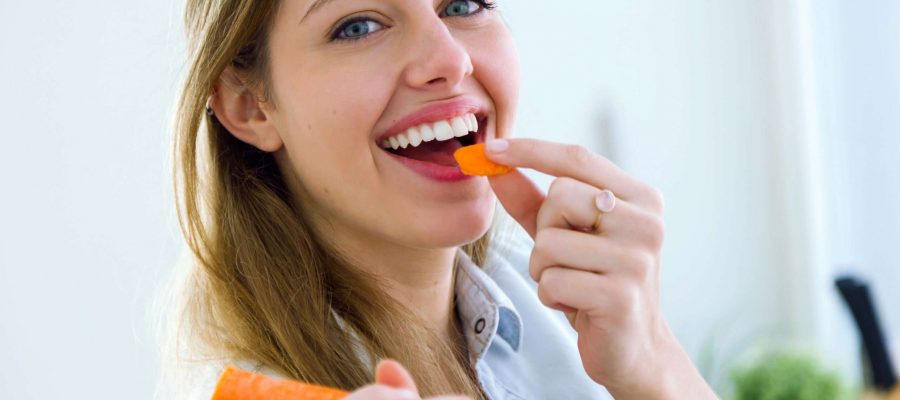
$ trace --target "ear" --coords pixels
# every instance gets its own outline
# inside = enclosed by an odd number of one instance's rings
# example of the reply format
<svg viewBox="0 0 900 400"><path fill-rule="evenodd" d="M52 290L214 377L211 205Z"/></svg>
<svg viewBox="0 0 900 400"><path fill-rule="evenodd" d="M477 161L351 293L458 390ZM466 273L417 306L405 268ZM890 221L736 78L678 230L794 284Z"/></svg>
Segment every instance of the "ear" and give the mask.
<svg viewBox="0 0 900 400"><path fill-rule="evenodd" d="M229 65L215 84L209 105L213 110L215 118L236 138L265 152L274 152L280 149L283 145L282 139L269 116L270 109L242 82L234 68Z"/></svg>

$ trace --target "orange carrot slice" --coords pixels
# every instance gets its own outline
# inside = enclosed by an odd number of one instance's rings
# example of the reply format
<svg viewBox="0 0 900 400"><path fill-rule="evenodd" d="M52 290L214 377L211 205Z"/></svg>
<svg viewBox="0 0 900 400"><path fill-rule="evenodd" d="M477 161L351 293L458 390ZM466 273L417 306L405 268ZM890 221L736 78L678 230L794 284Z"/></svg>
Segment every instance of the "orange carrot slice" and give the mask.
<svg viewBox="0 0 900 400"><path fill-rule="evenodd" d="M336 389L306 384L289 380L276 380L263 375L228 367L224 371L219 380L213 396L211 400L337 400L342 399L348 395L346 392Z"/></svg>
<svg viewBox="0 0 900 400"><path fill-rule="evenodd" d="M454 156L458 163L462 172L467 175L484 176L495 176L505 174L513 170L513 168L490 161L485 154L485 148L484 144L476 144L460 148L454 152Z"/></svg>

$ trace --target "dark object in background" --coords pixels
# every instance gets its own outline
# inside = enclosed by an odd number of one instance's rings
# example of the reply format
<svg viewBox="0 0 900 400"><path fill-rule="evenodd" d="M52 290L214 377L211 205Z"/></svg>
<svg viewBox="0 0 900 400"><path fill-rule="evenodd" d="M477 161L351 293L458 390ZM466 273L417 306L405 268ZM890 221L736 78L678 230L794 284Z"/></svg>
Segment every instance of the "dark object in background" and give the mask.
<svg viewBox="0 0 900 400"><path fill-rule="evenodd" d="M855 320L865 347L867 358L869 362L872 374L872 385L876 388L886 391L893 389L897 382L897 378L881 328L869 288L867 283L853 276L847 276L836 279L835 284L849 308Z"/></svg>

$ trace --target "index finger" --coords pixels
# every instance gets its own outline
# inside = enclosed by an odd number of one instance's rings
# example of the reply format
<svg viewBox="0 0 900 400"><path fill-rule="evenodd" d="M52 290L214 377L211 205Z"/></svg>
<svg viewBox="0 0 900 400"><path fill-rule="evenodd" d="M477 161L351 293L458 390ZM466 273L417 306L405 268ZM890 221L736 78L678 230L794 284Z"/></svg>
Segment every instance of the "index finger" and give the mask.
<svg viewBox="0 0 900 400"><path fill-rule="evenodd" d="M582 146L557 143L535 139L515 138L513 139L499 139L487 143L485 148L487 157L494 162L516 168L529 168L556 177L568 177L602 189L609 189L622 199L629 200L639 198L641 194L641 188L637 182L609 160L588 150Z"/></svg>

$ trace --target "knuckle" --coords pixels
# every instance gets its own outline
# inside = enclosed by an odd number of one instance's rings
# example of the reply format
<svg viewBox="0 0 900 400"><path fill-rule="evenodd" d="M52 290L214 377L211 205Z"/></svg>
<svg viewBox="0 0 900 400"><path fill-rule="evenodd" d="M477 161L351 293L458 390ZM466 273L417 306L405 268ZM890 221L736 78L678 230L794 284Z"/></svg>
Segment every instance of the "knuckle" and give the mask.
<svg viewBox="0 0 900 400"><path fill-rule="evenodd" d="M546 226L547 222L552 220L554 214L558 208L557 201L557 197L548 195L541 206L538 209L536 215L536 221L537 225L538 233L540 232L542 227Z"/></svg>
<svg viewBox="0 0 900 400"><path fill-rule="evenodd" d="M516 142L521 148L524 153L531 155L535 154L541 151L541 145L539 141L528 139L522 140Z"/></svg>
<svg viewBox="0 0 900 400"><path fill-rule="evenodd" d="M635 277L640 282L645 281L650 276L655 263L655 258L649 253L641 251L638 251L631 254L629 258L632 266L630 269L631 275Z"/></svg>
<svg viewBox="0 0 900 400"><path fill-rule="evenodd" d="M533 252L530 258L529 263L529 273L531 277L534 281L538 281L540 277L541 264L540 260L540 256L534 252Z"/></svg>
<svg viewBox="0 0 900 400"><path fill-rule="evenodd" d="M621 297L620 301L623 301L621 305L625 311L629 314L633 314L639 310L641 306L641 296L640 291L637 286L631 285L626 285L623 289L621 293Z"/></svg>
<svg viewBox="0 0 900 400"><path fill-rule="evenodd" d="M576 181L574 179L566 177L560 177L553 180L548 190L548 198L561 196L566 193L570 193L574 186Z"/></svg>
<svg viewBox="0 0 900 400"><path fill-rule="evenodd" d="M543 266L551 257L550 253L553 247L550 240L546 238L548 235L547 230L539 230L536 234L534 244L529 263L529 271L532 277L537 282L541 276L541 271Z"/></svg>
<svg viewBox="0 0 900 400"><path fill-rule="evenodd" d="M664 219L658 216L650 216L646 224L647 234L647 238L652 249L656 250L662 247L665 237L665 224Z"/></svg>
<svg viewBox="0 0 900 400"><path fill-rule="evenodd" d="M635 210L637 211L632 218L635 239L641 246L645 246L648 249L654 251L658 250L662 247L665 237L665 224L664 220L661 216L642 210Z"/></svg>
<svg viewBox="0 0 900 400"><path fill-rule="evenodd" d="M534 246L533 253L536 253L543 257L551 255L554 248L554 242L552 230L546 229L540 229L535 235Z"/></svg>
<svg viewBox="0 0 900 400"><path fill-rule="evenodd" d="M585 147L580 145L568 145L565 149L566 154L571 161L578 165L585 166L593 162L595 157L594 153L589 150Z"/></svg>
<svg viewBox="0 0 900 400"><path fill-rule="evenodd" d="M665 201L664 196L661 190L655 187L651 186L647 186L647 198L653 211L657 212L661 214L664 210L665 206Z"/></svg>
<svg viewBox="0 0 900 400"><path fill-rule="evenodd" d="M540 299L546 304L552 304L556 302L559 282L558 276L555 269L547 269L542 276L538 286L538 294Z"/></svg>

